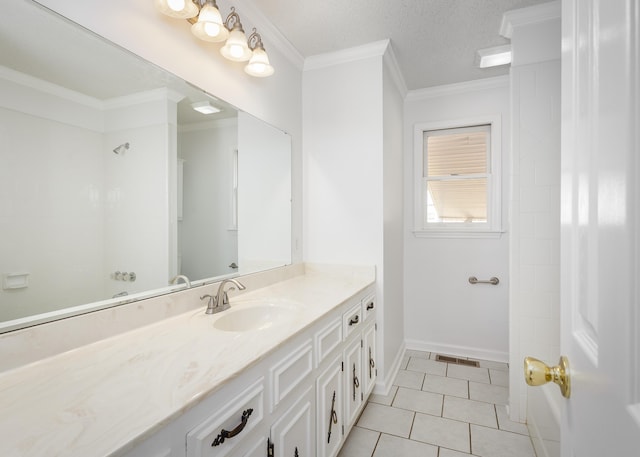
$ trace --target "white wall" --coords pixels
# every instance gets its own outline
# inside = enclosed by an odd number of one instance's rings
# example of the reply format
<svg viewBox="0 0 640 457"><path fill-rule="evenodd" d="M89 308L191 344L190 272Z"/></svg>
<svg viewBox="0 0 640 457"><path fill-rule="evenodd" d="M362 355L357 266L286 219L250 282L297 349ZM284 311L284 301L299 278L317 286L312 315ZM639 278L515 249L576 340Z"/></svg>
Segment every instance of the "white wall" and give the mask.
<svg viewBox="0 0 640 457"><path fill-rule="evenodd" d="M406 228L404 242L405 298L405 327L407 347L506 362L508 358L508 289L509 285L508 262L508 233L503 233L499 239L470 239L416 238L412 232L414 225L414 124L426 123L494 115L501 119L503 197L502 201L503 227L507 225L509 150L509 78L492 78L478 81L410 92L405 103L405 203L404 220ZM472 285L467 282L470 276L486 279L495 276L501 280L498 286Z"/></svg>
<svg viewBox="0 0 640 457"><path fill-rule="evenodd" d="M246 31L255 26L260 31L272 64L275 68L275 74L268 78L254 78L244 73L241 64L231 62L218 55L219 45L197 41L190 32L188 22L169 18L157 12L150 1L111 0L107 2L100 0L86 0L80 3L63 0L37 0L42 4L155 64L269 123L292 135L293 203L293 260L298 261L302 260L301 241L301 147L302 143L301 88L301 57L281 42L276 32L252 12L249 5L236 5ZM218 4L223 14L229 13L232 1L220 0Z"/></svg>
<svg viewBox="0 0 640 457"><path fill-rule="evenodd" d="M157 91L153 98L140 102L125 103L120 98L117 108L109 109L105 112L105 132L102 148L104 183L104 240L105 252L103 276L108 282L106 293L108 297L121 292L133 293L160 287L171 278L173 265L172 248L176 242L169 213L172 190L167 184L176 162L176 102L167 91ZM111 276L116 271L136 273L136 282L114 280ZM112 149L128 141L130 148L121 154L115 154ZM135 95L124 99L138 100Z"/></svg>
<svg viewBox="0 0 640 457"><path fill-rule="evenodd" d="M384 363L384 381L379 390L388 389L393 381L392 377L400 366L405 346L404 317L405 313L404 270L404 225L403 221L404 197L403 135L404 131L404 96L406 92L403 80L399 80L391 47L385 54L385 64L383 70L383 221L383 263L379 270L379 276L384 278L384 289L382 317L380 321L378 334L384 335L383 357Z"/></svg>
<svg viewBox="0 0 640 457"><path fill-rule="evenodd" d="M291 257L291 141L290 136L241 111L238 115L238 260L239 272L244 273L285 265Z"/></svg>
<svg viewBox="0 0 640 457"><path fill-rule="evenodd" d="M511 27L513 58L510 74L512 98L511 107L513 128L512 139L513 160L512 169L512 180L510 268L511 277L510 306L510 363L512 367L521 367L525 356L533 356L553 365L559 360L560 342L560 133L560 2L554 2L531 9L517 10L504 16ZM510 413L513 420L527 421L537 453L542 456L558 456L559 415L561 396L553 386L527 388L520 369L510 372Z"/></svg>
<svg viewBox="0 0 640 457"><path fill-rule="evenodd" d="M29 287L12 290L0 290L0 320L4 321L63 307L97 300L103 297L105 283L101 277L103 252L103 202L99 199L103 195L102 150L102 133L40 117L0 108L0 136L3 142L0 152L0 274L29 272Z"/></svg>
<svg viewBox="0 0 640 457"><path fill-rule="evenodd" d="M179 253L182 260L181 273L190 278L203 278L235 272L227 266L238 261L237 230L232 230L233 225L231 209L233 161L234 152L238 146L238 134L237 119L233 118L205 124L197 124L196 128L180 129L178 136L178 151L180 157L184 159L183 182L183 219L178 221L179 231Z"/></svg>
<svg viewBox="0 0 640 457"><path fill-rule="evenodd" d="M388 42L380 42L347 51L309 59L305 65L303 92L304 156L304 258L310 262L375 265L377 270L377 296L380 327L378 333L378 391L390 388L394 377L393 367L399 364L403 347L401 265L398 255L389 255L387 251L401 248L399 219L392 220L402 206L399 157L402 138L399 132L402 115L398 105L402 103L400 92L392 87L394 81L385 81L383 55L389 52ZM385 107L389 108L389 116L398 115L397 119L385 118Z"/></svg>
<svg viewBox="0 0 640 457"><path fill-rule="evenodd" d="M0 241L0 273L29 272L29 284L27 288L0 291L0 311L3 321L101 300L123 291L132 292L154 288L166 281L169 254L168 199L167 179L168 169L168 130L171 118L175 119L175 102L169 101L167 91L154 92L154 97L138 97L102 102L5 69L0 84L2 95L1 126L6 147L1 150L4 176L0 180L0 193L4 201L0 225L4 237ZM116 281L110 275L116 271L137 272L137 282ZM113 149L126 141L131 148L122 155L113 154Z"/></svg>

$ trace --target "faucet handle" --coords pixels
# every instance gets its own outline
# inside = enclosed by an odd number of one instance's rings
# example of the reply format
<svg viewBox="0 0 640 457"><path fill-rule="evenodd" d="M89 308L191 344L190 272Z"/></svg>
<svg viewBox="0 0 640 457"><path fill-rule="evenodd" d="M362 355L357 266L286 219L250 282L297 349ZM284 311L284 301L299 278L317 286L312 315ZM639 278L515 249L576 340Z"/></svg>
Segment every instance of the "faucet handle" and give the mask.
<svg viewBox="0 0 640 457"><path fill-rule="evenodd" d="M230 288L223 292L223 297L222 306L227 305L229 304L228 291L235 290L237 289L234 287L228 287Z"/></svg>
<svg viewBox="0 0 640 457"><path fill-rule="evenodd" d="M208 297L208 303L207 307L206 314L213 314L213 309L217 307L217 297L209 294L206 294L202 296L201 295L200 299L203 300Z"/></svg>

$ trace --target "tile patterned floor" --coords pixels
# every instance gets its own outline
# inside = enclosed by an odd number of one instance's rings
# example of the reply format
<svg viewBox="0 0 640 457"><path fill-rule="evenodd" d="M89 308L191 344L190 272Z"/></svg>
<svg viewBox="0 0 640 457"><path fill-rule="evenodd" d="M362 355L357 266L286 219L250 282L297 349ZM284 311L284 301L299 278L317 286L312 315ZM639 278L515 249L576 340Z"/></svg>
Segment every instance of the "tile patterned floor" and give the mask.
<svg viewBox="0 0 640 457"><path fill-rule="evenodd" d="M435 361L435 353L407 350L392 390L388 396L371 395L368 403L349 436L338 457L463 457L536 457L525 425L509 421L506 406L508 399L508 364L480 360L480 368Z"/></svg>

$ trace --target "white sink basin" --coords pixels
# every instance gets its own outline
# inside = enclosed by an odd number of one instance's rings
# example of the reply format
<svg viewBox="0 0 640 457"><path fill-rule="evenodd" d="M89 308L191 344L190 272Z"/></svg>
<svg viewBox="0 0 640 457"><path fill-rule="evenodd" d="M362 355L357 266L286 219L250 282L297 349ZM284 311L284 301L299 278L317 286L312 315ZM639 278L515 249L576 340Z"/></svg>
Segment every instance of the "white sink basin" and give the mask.
<svg viewBox="0 0 640 457"><path fill-rule="evenodd" d="M219 330L233 332L242 332L254 330L261 330L291 322L296 314L296 308L290 305L287 305L269 302L252 305L247 305L240 307L234 308L232 303L231 309L221 313L220 317L216 319L212 326Z"/></svg>

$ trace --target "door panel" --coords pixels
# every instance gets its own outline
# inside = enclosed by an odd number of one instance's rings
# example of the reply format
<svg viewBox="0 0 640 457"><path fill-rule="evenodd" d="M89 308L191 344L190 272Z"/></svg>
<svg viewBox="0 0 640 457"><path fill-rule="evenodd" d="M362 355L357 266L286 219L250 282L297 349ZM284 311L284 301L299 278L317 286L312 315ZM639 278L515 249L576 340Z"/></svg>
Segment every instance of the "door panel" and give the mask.
<svg viewBox="0 0 640 457"><path fill-rule="evenodd" d="M565 401L561 439L563 457L599 457L604 455L637 456L640 448L640 421L634 415L640 401L638 340L640 336L638 322L639 238L638 133L638 8L638 2L631 0L608 2L592 0L564 0L562 15L563 27L562 86L562 225L561 246L562 351L569 358L572 388L571 398Z"/></svg>

